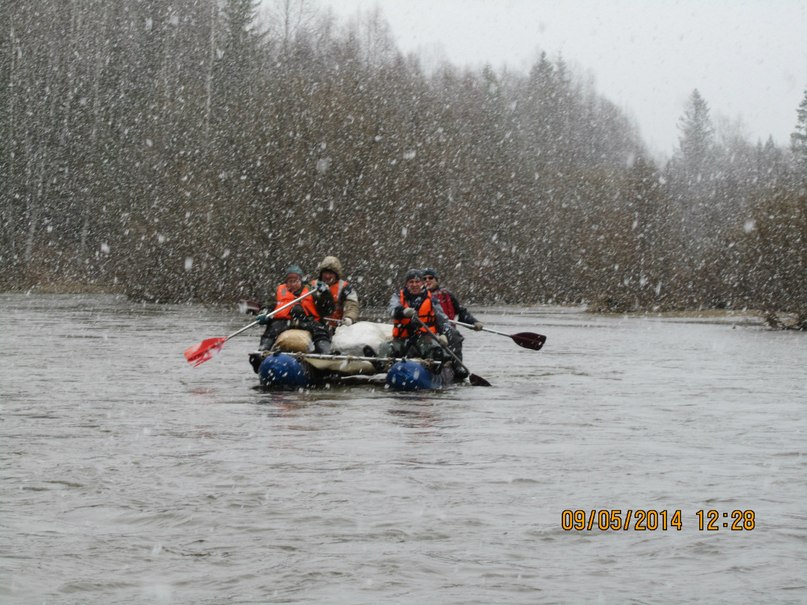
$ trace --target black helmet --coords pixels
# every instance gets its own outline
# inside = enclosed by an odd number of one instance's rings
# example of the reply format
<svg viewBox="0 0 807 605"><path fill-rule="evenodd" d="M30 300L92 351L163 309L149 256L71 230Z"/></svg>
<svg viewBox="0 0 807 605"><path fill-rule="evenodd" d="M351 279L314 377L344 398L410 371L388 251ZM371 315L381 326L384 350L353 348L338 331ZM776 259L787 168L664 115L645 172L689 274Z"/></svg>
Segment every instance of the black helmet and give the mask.
<svg viewBox="0 0 807 605"><path fill-rule="evenodd" d="M431 268L424 268L421 273L425 276L429 275L435 277L435 278L439 278L439 274L438 273L435 269Z"/></svg>
<svg viewBox="0 0 807 605"><path fill-rule="evenodd" d="M404 280L405 282L411 279L418 279L423 280L423 272L418 269L410 269L406 274Z"/></svg>

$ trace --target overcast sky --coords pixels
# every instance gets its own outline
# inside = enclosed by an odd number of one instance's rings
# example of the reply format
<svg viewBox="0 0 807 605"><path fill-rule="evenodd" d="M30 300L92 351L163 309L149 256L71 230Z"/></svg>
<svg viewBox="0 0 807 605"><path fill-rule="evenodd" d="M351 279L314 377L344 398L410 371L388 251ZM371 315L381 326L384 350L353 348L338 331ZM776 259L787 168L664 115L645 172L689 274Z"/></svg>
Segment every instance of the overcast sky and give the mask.
<svg viewBox="0 0 807 605"><path fill-rule="evenodd" d="M743 123L745 136L754 142L772 137L778 145L787 145L796 123L796 111L807 87L807 0L319 0L323 7L332 7L339 16L349 17L378 5L390 26L399 49L440 54L455 65L504 65L526 73L543 49L554 60L560 53L574 71L593 80L596 90L637 119L643 138L652 151L669 155L678 142L677 124L691 91L697 88L709 105L714 122L722 117Z"/></svg>

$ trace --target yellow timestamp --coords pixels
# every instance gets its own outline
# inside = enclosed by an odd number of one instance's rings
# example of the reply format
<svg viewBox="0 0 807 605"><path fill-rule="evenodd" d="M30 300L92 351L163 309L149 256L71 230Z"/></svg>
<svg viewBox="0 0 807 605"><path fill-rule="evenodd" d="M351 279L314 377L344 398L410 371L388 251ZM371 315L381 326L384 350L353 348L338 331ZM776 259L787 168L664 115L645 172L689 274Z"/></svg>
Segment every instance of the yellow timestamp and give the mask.
<svg viewBox="0 0 807 605"><path fill-rule="evenodd" d="M696 512L699 531L718 531L721 529L727 529L731 531L750 531L755 529L756 525L756 512L750 509L742 510L737 509L726 512L722 512L715 509L701 510Z"/></svg>
<svg viewBox="0 0 807 605"><path fill-rule="evenodd" d="M568 531L666 531L672 530L681 531L685 525L681 509L668 510L664 509L564 509L561 514L561 530ZM756 528L756 513L750 509L743 510L737 509L727 512L711 509L697 511L695 514L698 531L716 531L723 529L734 531L750 531Z"/></svg>

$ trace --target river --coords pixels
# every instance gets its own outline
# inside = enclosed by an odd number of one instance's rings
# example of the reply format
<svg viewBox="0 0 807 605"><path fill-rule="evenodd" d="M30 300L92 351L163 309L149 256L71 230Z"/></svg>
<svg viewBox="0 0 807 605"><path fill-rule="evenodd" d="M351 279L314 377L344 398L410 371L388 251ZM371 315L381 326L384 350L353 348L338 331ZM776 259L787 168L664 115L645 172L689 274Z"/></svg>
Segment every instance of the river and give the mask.
<svg viewBox="0 0 807 605"><path fill-rule="evenodd" d="M473 309L487 326L509 333L532 330L549 338L540 352L520 348L509 338L483 332L466 333L465 358L471 371L487 379L493 387L458 386L439 393L399 394L368 385L307 392L263 393L246 359L261 335L257 329L231 339L213 359L194 369L182 358L183 349L205 338L230 334L250 321L234 311L196 306L142 305L114 296L0 294L0 603L112 604L125 603L541 604L546 603L807 603L807 336L770 330L740 316L714 319L602 316L557 307Z"/></svg>

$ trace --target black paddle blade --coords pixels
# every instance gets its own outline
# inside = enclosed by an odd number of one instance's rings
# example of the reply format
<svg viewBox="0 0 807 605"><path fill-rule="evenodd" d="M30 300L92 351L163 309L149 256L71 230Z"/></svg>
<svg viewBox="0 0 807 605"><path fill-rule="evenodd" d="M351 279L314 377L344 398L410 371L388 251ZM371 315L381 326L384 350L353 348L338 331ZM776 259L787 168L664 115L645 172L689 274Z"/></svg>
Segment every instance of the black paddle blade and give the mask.
<svg viewBox="0 0 807 605"><path fill-rule="evenodd" d="M472 386L483 386L488 387L493 386L487 380L479 376L474 374L470 374L469 379Z"/></svg>
<svg viewBox="0 0 807 605"><path fill-rule="evenodd" d="M539 334L527 332L523 332L511 335L513 341L520 346L537 351L541 349L546 341L546 336Z"/></svg>

